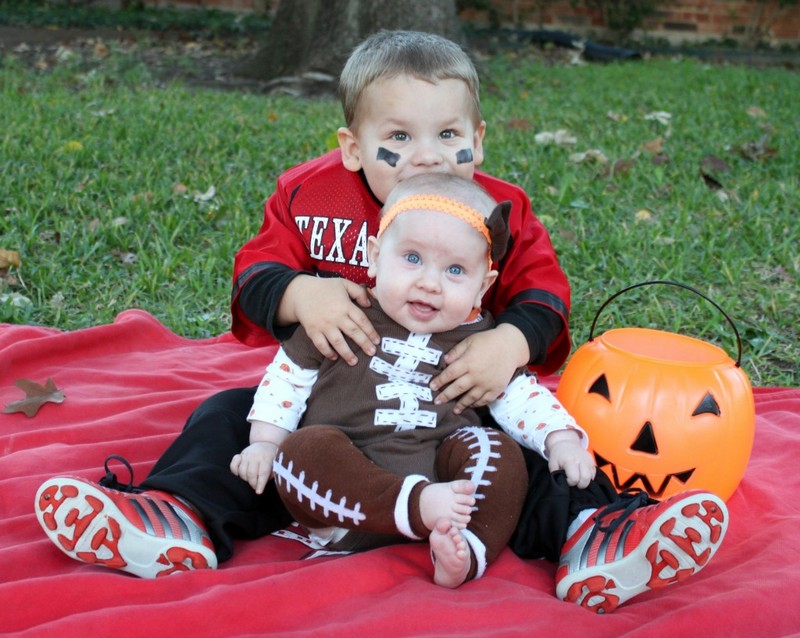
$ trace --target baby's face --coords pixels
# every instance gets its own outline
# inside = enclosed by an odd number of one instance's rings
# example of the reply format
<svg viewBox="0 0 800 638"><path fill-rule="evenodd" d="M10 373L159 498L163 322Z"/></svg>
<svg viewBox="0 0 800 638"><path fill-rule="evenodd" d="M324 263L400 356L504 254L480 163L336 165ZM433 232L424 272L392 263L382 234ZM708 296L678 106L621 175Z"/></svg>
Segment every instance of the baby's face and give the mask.
<svg viewBox="0 0 800 638"><path fill-rule="evenodd" d="M377 198L383 203L395 185L407 178L424 172L444 172L472 179L475 168L483 162L482 141L486 123L475 124L471 98L466 84L460 80L448 79L434 84L405 75L377 80L366 89L359 105L355 123L351 129L339 130L345 167L354 171L363 169L368 183Z"/></svg>
<svg viewBox="0 0 800 638"><path fill-rule="evenodd" d="M479 232L464 221L448 214L426 211L412 211L399 214L381 236L369 239L370 275L376 279L375 294L381 306L388 316L410 331L420 333L434 333L450 330L465 322L475 307L480 307L482 297L496 276L496 271L489 271L487 242Z"/></svg>

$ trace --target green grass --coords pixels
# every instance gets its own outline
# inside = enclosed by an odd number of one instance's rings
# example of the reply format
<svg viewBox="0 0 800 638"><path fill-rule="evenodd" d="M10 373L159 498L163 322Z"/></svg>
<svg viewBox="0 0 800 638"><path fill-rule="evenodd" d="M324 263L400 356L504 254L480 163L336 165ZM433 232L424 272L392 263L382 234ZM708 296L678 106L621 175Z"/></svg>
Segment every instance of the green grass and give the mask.
<svg viewBox="0 0 800 638"><path fill-rule="evenodd" d="M745 368L755 385L800 385L798 326L800 322L800 227L798 223L800 135L796 113L800 76L788 70L706 66L690 60L662 60L602 66L554 66L501 54L485 61L483 106L488 125L485 170L524 186L548 229L573 287L572 327L575 345L585 342L596 310L616 289L648 279L670 279L695 286L729 311L742 335ZM145 308L180 335L205 338L227 330L232 261L237 248L259 229L263 204L281 170L325 151L341 118L337 103L199 90L157 81L150 70L113 46L102 65L72 58L44 72L27 69L10 54L1 61L0 249L19 251L23 263L0 279L0 321L73 329L109 322L126 307ZM672 330L713 341L735 356L734 333L717 310L686 292L661 287L640 289L620 298L601 316L596 333L614 326L634 325ZM599 149L612 161L629 160L627 168L609 178L601 165L570 162L571 152ZM727 197L709 188L699 174L704 156L723 158L730 170L715 173ZM578 140L572 147L536 145L535 133L567 128ZM737 149L765 138L770 156L747 160ZM657 165L642 146L661 136L665 162ZM671 113L670 127L644 117L655 110ZM194 193L204 193L213 185L217 194L208 201L195 201Z"/></svg>
<svg viewBox="0 0 800 638"><path fill-rule="evenodd" d="M60 1L50 2L46 0L0 0L0 24L14 26L33 26L51 28L112 28L141 29L151 31L166 31L175 30L201 37L262 32L269 27L270 21L268 17L251 14L236 14L232 12L199 8L190 11L167 8L155 8L147 7L139 9L119 10Z"/></svg>

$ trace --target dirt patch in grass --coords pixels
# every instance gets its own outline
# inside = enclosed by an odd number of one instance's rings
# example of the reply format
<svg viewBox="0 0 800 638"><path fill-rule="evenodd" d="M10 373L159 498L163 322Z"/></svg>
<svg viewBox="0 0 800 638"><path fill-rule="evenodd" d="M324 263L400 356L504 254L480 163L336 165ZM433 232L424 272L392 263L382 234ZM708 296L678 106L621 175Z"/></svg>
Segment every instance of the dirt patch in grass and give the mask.
<svg viewBox="0 0 800 638"><path fill-rule="evenodd" d="M147 66L156 80L166 82L179 79L192 86L201 86L226 90L266 91L270 88L265 83L236 76L236 63L257 51L260 42L253 37L239 35L199 39L181 31L148 31L106 27L90 28L63 28L0 26L0 53L13 56L24 65L45 72L68 61L78 61L88 69L101 66L113 55L120 52Z"/></svg>

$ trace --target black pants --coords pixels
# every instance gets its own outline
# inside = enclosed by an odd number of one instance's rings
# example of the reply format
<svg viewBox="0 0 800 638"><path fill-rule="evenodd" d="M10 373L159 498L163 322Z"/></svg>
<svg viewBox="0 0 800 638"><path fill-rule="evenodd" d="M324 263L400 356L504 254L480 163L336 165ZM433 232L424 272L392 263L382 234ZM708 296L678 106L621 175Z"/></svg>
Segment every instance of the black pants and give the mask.
<svg viewBox="0 0 800 638"><path fill-rule="evenodd" d="M201 404L189 418L182 432L159 459L141 487L166 491L188 500L203 515L220 563L233 555L233 538L251 539L261 537L288 525L292 520L270 480L263 494L257 495L247 482L231 473L229 468L232 457L248 446L250 426L246 418L252 405L255 388L222 391ZM568 526L581 510L605 505L615 500L616 494L606 476L598 471L598 477L585 491L567 486L563 471L551 475L546 461L533 451L523 449L529 476L529 488L517 528L509 544L515 553L524 558L545 558L556 563L565 539Z"/></svg>

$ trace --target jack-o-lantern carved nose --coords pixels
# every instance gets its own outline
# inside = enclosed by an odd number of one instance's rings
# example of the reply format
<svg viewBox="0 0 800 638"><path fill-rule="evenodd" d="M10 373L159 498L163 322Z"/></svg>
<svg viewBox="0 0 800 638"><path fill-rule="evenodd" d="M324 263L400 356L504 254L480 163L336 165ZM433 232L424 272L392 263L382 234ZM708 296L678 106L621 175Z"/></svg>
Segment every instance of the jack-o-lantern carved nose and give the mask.
<svg viewBox="0 0 800 638"><path fill-rule="evenodd" d="M648 421L644 425L636 439L631 446L631 449L640 452L653 455L658 455L658 448L652 424Z"/></svg>

